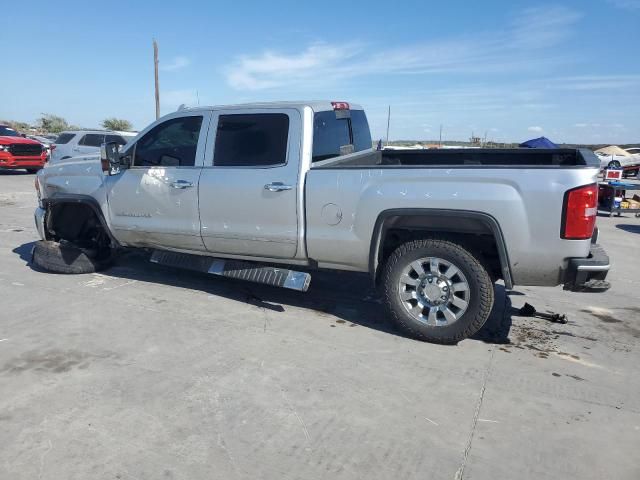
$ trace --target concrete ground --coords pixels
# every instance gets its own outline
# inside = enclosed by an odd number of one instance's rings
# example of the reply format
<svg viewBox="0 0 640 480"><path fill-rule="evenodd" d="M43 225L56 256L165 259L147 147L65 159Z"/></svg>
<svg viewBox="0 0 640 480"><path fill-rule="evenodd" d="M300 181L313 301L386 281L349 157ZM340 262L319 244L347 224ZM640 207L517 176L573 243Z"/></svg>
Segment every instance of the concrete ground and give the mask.
<svg viewBox="0 0 640 480"><path fill-rule="evenodd" d="M640 377L638 373L640 325L640 220L630 216L598 219L604 245L613 260L612 291L600 294L567 293L558 288L519 288L508 296L499 285L493 317L477 337L448 348L406 339L390 328L364 277L326 273L314 275L311 292L303 294L155 266L136 254L121 259L116 266L100 274L69 276L41 273L30 267L30 250L37 237L32 218L35 199L32 174L0 173L0 289L3 301L0 311L0 479L9 479L369 479L640 479ZM566 313L571 321L565 325L516 316L525 301L541 309Z"/></svg>

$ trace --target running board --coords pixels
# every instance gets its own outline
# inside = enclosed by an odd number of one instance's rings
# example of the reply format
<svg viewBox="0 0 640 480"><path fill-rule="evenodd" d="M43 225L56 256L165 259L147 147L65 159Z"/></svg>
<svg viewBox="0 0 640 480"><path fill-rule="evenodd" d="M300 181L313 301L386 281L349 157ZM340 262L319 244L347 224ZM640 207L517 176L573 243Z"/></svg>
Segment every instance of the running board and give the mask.
<svg viewBox="0 0 640 480"><path fill-rule="evenodd" d="M281 268L265 266L250 262L234 260L227 260L202 256L158 250L154 250L150 259L152 263L202 272L220 276L243 280L305 292L309 289L311 274Z"/></svg>

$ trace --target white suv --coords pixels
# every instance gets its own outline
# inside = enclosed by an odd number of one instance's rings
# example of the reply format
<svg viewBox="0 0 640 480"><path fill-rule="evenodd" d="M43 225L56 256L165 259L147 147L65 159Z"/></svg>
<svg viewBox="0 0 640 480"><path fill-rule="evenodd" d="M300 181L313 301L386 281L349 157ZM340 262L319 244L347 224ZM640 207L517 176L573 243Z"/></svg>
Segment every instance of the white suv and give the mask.
<svg viewBox="0 0 640 480"><path fill-rule="evenodd" d="M59 134L53 145L50 159L50 163L55 163L64 159L77 156L94 154L99 152L101 144L107 142L115 142L121 146L125 145L128 141L135 137L136 132L120 132L92 130L83 130L81 131L65 131Z"/></svg>

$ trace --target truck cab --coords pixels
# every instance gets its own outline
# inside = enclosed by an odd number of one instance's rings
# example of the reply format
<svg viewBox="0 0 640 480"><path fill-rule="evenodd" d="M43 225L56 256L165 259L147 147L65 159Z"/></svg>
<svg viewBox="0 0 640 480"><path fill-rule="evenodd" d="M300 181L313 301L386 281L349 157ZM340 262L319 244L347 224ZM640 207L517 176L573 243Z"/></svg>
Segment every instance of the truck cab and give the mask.
<svg viewBox="0 0 640 480"><path fill-rule="evenodd" d="M371 149L371 139L365 114L360 106L344 104L340 120L336 122L336 111L330 102L304 103L274 103L185 109L166 115L145 129L119 152L118 174L104 176L95 163L95 157L77 157L59 165L51 178L44 172L45 183L56 195L100 192L99 201L110 231L121 245L137 247L156 247L196 252L208 252L231 256L243 256L306 261L304 234L304 190L298 187L313 161L324 160L349 153ZM74 171L76 163L84 163L87 158L94 158L94 181L85 176L68 179L72 184L61 185L55 180L63 178L60 169Z"/></svg>

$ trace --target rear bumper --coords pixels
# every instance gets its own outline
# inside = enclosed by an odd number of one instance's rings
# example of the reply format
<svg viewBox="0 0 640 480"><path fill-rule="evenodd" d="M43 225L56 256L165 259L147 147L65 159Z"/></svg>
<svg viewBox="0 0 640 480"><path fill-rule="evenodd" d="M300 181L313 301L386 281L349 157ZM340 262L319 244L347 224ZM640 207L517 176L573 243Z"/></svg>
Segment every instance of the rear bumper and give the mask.
<svg viewBox="0 0 640 480"><path fill-rule="evenodd" d="M604 291L610 288L610 283L605 281L610 267L610 263L609 258L604 249L599 244L593 243L591 247L589 256L585 258L570 258L565 280L564 288L568 290L577 291Z"/></svg>

